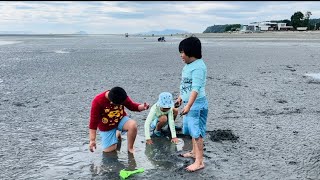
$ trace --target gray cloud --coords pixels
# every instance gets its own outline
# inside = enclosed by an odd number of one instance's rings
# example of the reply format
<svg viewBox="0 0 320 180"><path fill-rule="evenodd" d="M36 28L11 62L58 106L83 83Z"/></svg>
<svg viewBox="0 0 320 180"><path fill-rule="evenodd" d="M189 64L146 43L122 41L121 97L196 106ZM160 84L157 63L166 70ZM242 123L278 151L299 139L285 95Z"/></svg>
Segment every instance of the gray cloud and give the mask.
<svg viewBox="0 0 320 180"><path fill-rule="evenodd" d="M39 1L9 1L0 3L0 31L28 30L38 33L72 33L80 30L84 30L90 33L123 33L127 32L132 33L166 29L179 29L191 32L203 32L209 26L216 24L230 24L234 23L245 24L255 21L276 20L269 18L289 19L294 12L299 11L304 12L309 11L313 12L311 18L320 18L320 2L288 1L238 1L188 1L184 2L176 1L148 1L144 2L140 1L78 1L47 1L43 2Z"/></svg>

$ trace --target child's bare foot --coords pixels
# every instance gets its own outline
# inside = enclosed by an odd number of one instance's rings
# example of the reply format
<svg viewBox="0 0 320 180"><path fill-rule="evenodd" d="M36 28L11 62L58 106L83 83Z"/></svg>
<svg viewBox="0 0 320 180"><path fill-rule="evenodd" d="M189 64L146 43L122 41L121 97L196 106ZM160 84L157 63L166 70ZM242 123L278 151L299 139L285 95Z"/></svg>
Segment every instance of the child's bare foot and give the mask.
<svg viewBox="0 0 320 180"><path fill-rule="evenodd" d="M187 158L191 158L189 157L195 158L194 154L192 153L194 152L188 152L183 154L181 154L183 153L179 154L179 156Z"/></svg>
<svg viewBox="0 0 320 180"><path fill-rule="evenodd" d="M186 166L186 170L190 172L194 172L198 170L203 169L205 167L204 163L198 164L199 163L194 163L192 164L187 167Z"/></svg>

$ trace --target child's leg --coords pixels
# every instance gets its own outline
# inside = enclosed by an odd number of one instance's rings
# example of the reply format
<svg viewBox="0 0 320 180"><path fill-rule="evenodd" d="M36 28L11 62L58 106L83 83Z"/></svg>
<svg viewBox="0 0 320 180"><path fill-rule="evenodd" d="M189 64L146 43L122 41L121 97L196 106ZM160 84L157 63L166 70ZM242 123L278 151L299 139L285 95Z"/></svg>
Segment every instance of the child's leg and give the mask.
<svg viewBox="0 0 320 180"><path fill-rule="evenodd" d="M186 169L192 172L201 169L205 167L203 160L203 138L201 137L197 138L192 138L193 146L194 149L193 149L195 157L195 162L187 167Z"/></svg>
<svg viewBox="0 0 320 180"><path fill-rule="evenodd" d="M135 120L130 119L128 122L126 122L123 128L123 129L127 131L128 150L131 153L135 152L134 151L134 143L136 138L137 132L137 125Z"/></svg>
<svg viewBox="0 0 320 180"><path fill-rule="evenodd" d="M121 140L121 131L117 130L116 132L116 136L118 140Z"/></svg>
<svg viewBox="0 0 320 180"><path fill-rule="evenodd" d="M114 144L110 146L109 147L104 149L103 151L106 152L111 152L116 150L117 148L117 144Z"/></svg>
<svg viewBox="0 0 320 180"><path fill-rule="evenodd" d="M127 132L128 150L131 153L135 152L134 151L134 147L133 147L137 133L137 124L135 120L131 119L127 116L123 118L122 118L118 126L118 129L122 131L126 131Z"/></svg>
<svg viewBox="0 0 320 180"><path fill-rule="evenodd" d="M164 116L161 116L158 118L158 122L156 128L157 131L160 131L162 128L163 127L166 125L168 117L167 119L167 115L162 115Z"/></svg>
<svg viewBox="0 0 320 180"><path fill-rule="evenodd" d="M116 132L116 136L118 141L116 149L118 151L120 151L122 142L121 133L121 131L117 130Z"/></svg>
<svg viewBox="0 0 320 180"><path fill-rule="evenodd" d="M192 136L193 140L193 149L195 156L195 162L187 167L186 169L189 171L195 171L204 168L203 151L203 138L205 137L206 133L206 124L208 111L206 99L202 99L197 102L195 102L193 106L189 112L187 116L192 116L188 125L190 129L190 135Z"/></svg>
<svg viewBox="0 0 320 180"><path fill-rule="evenodd" d="M180 154L181 157L189 158L193 157L191 158L195 158L195 151L196 153L195 148L196 143L194 138L192 138L192 150L183 154Z"/></svg>

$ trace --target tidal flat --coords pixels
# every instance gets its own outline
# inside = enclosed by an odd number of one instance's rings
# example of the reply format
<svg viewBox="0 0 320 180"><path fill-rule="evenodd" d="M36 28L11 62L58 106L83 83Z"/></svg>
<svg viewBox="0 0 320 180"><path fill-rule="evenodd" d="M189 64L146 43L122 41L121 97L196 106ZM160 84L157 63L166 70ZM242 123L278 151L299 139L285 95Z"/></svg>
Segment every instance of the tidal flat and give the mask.
<svg viewBox="0 0 320 180"><path fill-rule="evenodd" d="M138 133L135 143L136 152L132 155L127 153L126 134L122 135L121 148L112 155L103 153L98 138L98 148L93 154L89 150L88 124L92 99L96 94L116 86L122 86L134 101L152 104L156 102L159 94L165 90L178 97L181 72L184 65L178 50L179 42L184 39L183 35L166 36L166 42L158 42L156 37L145 36L103 35L52 35L0 36L0 112L1 150L0 179L120 179L119 174L120 169L131 169L144 168L145 172L134 175L129 179L174 179L178 180L211 179L249 179L320 179L320 95L319 91L320 57L320 33L312 32L283 32L277 33L229 34L195 34L202 42L203 57L208 69L206 92L209 104L209 110L204 150L205 168L191 174L183 169L194 160L179 157L177 153L191 149L190 137L179 135L179 142L176 146L167 138L156 138L154 146L146 146L144 136L144 123L149 111L137 112L126 111L138 124ZM177 117L177 124L182 125L182 118Z"/></svg>

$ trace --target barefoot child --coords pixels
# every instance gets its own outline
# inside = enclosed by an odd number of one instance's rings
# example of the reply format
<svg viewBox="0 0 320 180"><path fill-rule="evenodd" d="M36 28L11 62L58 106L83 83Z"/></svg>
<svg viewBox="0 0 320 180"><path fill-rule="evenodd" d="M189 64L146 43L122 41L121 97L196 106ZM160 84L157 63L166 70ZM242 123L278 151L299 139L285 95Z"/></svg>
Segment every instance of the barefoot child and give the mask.
<svg viewBox="0 0 320 180"><path fill-rule="evenodd" d="M180 55L185 65L182 71L182 76L180 86L180 94L176 102L177 106L178 105L184 104L181 114L184 115L183 120L183 134L192 136L192 143L193 147L191 151L180 156L187 157L191 157L195 158L195 162L187 167L186 166L186 170L191 172L196 171L205 167L203 157L203 139L206 134L206 125L208 110L208 104L205 91L207 71L206 65L202 59L201 46L200 40L196 37L190 37L181 41L179 45L179 49Z"/></svg>
<svg viewBox="0 0 320 180"><path fill-rule="evenodd" d="M162 92L159 96L158 102L154 104L151 108L144 125L145 129L145 133L146 143L149 144L153 144L153 143L150 137L150 128L154 131L154 135L158 136L162 136L161 129L166 125L169 123L169 127L171 132L172 139L170 140L175 143L178 143L178 138L176 137L176 133L174 120L176 117L178 113L178 109L174 107L174 103L172 98L172 94L168 92Z"/></svg>
<svg viewBox="0 0 320 180"><path fill-rule="evenodd" d="M98 127L100 131L100 135L102 142L102 147L104 152L109 152L113 151L117 149L117 143L120 136L119 131L127 132L128 147L128 151L133 154L134 150L133 146L137 133L137 124L135 120L129 118L126 113L124 107L125 107L132 111L143 111L149 109L149 104L146 103L142 104L137 103L131 100L124 89L120 87L115 87L110 90L105 91L99 94L93 99L92 104L90 115L89 128L89 137L90 141L89 148L92 153L96 147L96 132Z"/></svg>

